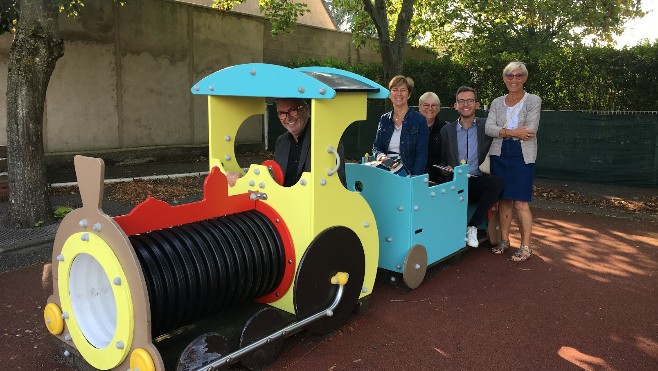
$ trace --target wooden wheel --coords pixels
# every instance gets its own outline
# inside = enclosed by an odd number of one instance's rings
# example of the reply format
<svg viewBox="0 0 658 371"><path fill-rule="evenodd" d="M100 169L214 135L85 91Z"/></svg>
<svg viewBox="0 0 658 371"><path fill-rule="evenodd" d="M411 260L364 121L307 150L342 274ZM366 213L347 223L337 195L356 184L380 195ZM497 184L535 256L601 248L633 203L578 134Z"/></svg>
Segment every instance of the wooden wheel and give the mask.
<svg viewBox="0 0 658 371"><path fill-rule="evenodd" d="M502 240L502 236L500 228L498 206L496 205L491 208L488 221L487 230L488 238L491 244L495 246L499 244Z"/></svg>
<svg viewBox="0 0 658 371"><path fill-rule="evenodd" d="M426 273L427 267L427 252L423 245L414 245L409 250L406 256L403 268L403 280L409 289L416 289L422 282Z"/></svg>

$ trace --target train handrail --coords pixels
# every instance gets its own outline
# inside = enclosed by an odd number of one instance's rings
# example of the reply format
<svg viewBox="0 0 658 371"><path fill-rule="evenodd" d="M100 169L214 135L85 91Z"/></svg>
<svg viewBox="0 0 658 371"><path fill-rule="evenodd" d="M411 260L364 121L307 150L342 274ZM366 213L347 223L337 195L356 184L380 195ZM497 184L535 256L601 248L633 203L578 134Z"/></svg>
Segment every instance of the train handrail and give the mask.
<svg viewBox="0 0 658 371"><path fill-rule="evenodd" d="M340 167L341 163L341 159L339 154L338 153L333 147L334 146L330 146L327 148L327 152L334 155L336 158L336 167L332 169L329 169L327 172L328 175L331 176L337 172Z"/></svg>
<svg viewBox="0 0 658 371"><path fill-rule="evenodd" d="M230 364L249 352L269 343L278 338L294 333L302 327L319 319L333 316L333 312L342 298L344 287L348 280L349 274L344 272L339 272L330 279L332 284L338 285L338 289L332 303L326 308L300 321L294 323L274 333L235 351L194 371L209 371L215 367L226 365Z"/></svg>

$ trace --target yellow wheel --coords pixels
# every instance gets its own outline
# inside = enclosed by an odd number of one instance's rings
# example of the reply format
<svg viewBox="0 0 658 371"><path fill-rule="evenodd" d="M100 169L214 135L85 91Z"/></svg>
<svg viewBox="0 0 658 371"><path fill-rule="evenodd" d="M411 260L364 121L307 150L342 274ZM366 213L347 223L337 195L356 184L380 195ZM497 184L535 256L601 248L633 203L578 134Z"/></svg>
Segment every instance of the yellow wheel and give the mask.
<svg viewBox="0 0 658 371"><path fill-rule="evenodd" d="M145 350L141 348L137 348L131 353L130 360L130 370L149 371L155 371L155 365L152 358L149 353Z"/></svg>
<svg viewBox="0 0 658 371"><path fill-rule="evenodd" d="M54 303L50 303L45 306L44 312L44 320L47 328L50 333L54 335L58 335L61 334L64 328L64 321L62 317L62 312L58 305Z"/></svg>
<svg viewBox="0 0 658 371"><path fill-rule="evenodd" d="M349 274L344 272L338 272L336 275L331 278L331 283L337 285L346 285L348 280Z"/></svg>

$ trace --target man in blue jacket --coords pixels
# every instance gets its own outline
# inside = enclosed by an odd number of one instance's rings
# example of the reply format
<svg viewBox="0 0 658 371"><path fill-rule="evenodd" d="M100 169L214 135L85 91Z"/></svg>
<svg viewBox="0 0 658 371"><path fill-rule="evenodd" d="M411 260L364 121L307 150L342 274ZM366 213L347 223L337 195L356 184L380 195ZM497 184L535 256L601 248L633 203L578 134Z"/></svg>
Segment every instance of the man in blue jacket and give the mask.
<svg viewBox="0 0 658 371"><path fill-rule="evenodd" d="M475 114L480 105L477 99L477 94L474 88L463 86L458 89L454 106L460 117L455 121L444 126L441 130L442 153L441 160L442 164L450 169L461 164L469 164L468 193L469 203L475 203L477 208L467 224L466 239L467 246L478 247L477 228L485 219L490 208L500 197L503 186L503 181L500 177L482 173L479 169L479 165L485 158L491 145L492 139L485 134L485 118L476 118Z"/></svg>

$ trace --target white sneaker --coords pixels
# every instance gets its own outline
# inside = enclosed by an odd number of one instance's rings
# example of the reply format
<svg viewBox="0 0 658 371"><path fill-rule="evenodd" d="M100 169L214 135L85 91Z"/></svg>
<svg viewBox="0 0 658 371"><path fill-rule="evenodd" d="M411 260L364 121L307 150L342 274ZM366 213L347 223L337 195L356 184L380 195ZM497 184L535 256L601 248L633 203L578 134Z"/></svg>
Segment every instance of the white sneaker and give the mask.
<svg viewBox="0 0 658 371"><path fill-rule="evenodd" d="M468 227L467 228L466 239L466 244L471 247L477 248L479 246L479 242L477 236L477 228L474 226L470 226Z"/></svg>

